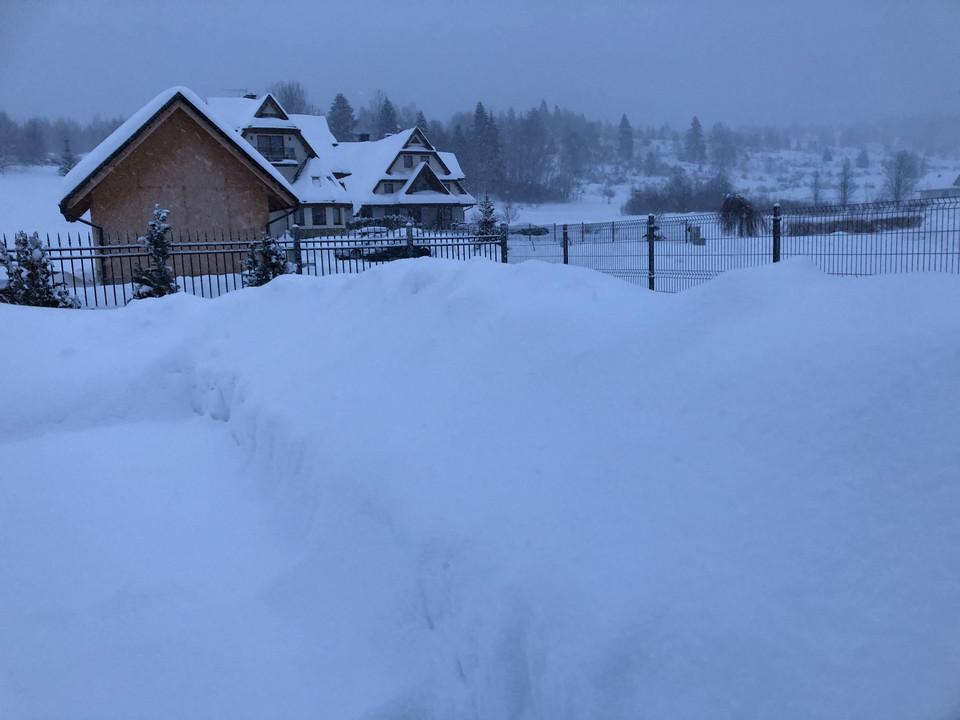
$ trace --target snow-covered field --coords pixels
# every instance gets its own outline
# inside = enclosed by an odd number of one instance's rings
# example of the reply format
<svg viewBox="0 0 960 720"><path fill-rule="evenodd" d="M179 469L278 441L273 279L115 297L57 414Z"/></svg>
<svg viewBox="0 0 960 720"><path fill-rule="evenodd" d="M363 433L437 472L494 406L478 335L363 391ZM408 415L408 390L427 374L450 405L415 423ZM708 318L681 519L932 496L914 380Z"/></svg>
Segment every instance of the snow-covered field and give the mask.
<svg viewBox="0 0 960 720"><path fill-rule="evenodd" d="M803 259L734 273L680 295L656 295L588 270L530 262L519 265L425 259L400 261L355 276L287 277L214 300L178 295L104 313L0 306L5 383L0 430L0 718L469 718L956 719L960 713L960 283L955 275L919 274L856 279L828 278Z"/></svg>

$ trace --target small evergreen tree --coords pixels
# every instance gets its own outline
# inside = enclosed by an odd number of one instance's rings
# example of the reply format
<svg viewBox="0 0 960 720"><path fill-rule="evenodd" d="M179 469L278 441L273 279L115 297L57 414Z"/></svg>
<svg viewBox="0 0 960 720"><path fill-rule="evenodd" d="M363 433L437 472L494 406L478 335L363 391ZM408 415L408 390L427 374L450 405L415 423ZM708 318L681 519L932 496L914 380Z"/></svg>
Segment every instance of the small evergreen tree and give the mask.
<svg viewBox="0 0 960 720"><path fill-rule="evenodd" d="M856 167L860 169L865 169L869 168L870 164L869 156L867 152L866 148L861 148L858 155L856 159Z"/></svg>
<svg viewBox="0 0 960 720"><path fill-rule="evenodd" d="M150 260L145 269L138 263L133 275L134 291L134 299L159 297L178 292L179 288L173 276L173 270L167 263L171 250L171 242L169 237L170 227L166 222L169 210L163 209L157 203L153 212L154 220L150 221L145 236L138 238L138 242L145 245Z"/></svg>
<svg viewBox="0 0 960 720"><path fill-rule="evenodd" d="M491 236L498 234L497 220L495 208L494 204L487 193L478 202L477 208L479 212L478 225L478 235Z"/></svg>
<svg viewBox="0 0 960 720"><path fill-rule="evenodd" d="M241 263L243 270L241 278L244 287L258 287L264 285L277 276L289 273L291 268L287 262L284 250L279 245L276 239L264 232L259 242L250 243L247 256Z"/></svg>
<svg viewBox="0 0 960 720"><path fill-rule="evenodd" d="M64 176L76 165L78 158L72 152L70 147L69 138L64 137L64 148L60 157L58 173L60 176Z"/></svg>
<svg viewBox="0 0 960 720"><path fill-rule="evenodd" d="M66 291L64 282L54 282L54 272L47 250L36 232L28 236L24 231L16 232L14 252L12 256L5 245L0 245L0 266L5 270L6 278L0 286L0 302L19 305L62 308L80 308L80 302Z"/></svg>

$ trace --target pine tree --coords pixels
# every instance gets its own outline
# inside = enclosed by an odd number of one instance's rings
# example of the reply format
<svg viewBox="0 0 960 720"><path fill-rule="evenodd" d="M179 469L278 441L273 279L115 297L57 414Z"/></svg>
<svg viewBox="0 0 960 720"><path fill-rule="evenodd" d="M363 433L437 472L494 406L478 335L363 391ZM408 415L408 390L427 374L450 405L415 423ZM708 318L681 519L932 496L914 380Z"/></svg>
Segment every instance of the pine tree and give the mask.
<svg viewBox="0 0 960 720"><path fill-rule="evenodd" d="M377 139L381 139L397 132L398 128L398 119L396 110L389 98L384 98L383 102L380 106L375 121Z"/></svg>
<svg viewBox="0 0 960 720"><path fill-rule="evenodd" d="M144 268L138 263L132 279L134 286L134 299L159 297L178 292L179 288L173 276L173 270L167 263L171 250L171 242L168 236L171 227L165 222L170 210L163 209L157 204L153 213L155 219L149 222L146 236L138 238L138 242L145 245L149 258L148 266Z"/></svg>
<svg viewBox="0 0 960 720"><path fill-rule="evenodd" d="M54 271L47 250L36 232L28 236L24 231L16 232L14 251L12 256L5 245L0 245L0 266L4 269L6 276L5 284L0 287L0 302L19 305L59 308L80 308L80 302L66 291L64 282L54 282Z"/></svg>
<svg viewBox="0 0 960 720"><path fill-rule="evenodd" d="M241 263L243 270L241 278L244 287L258 287L264 285L277 276L289 273L291 269L287 263L285 253L275 238L270 237L267 233L263 233L259 242L250 243L248 250L248 255Z"/></svg>
<svg viewBox="0 0 960 720"><path fill-rule="evenodd" d="M856 167L860 169L866 169L870 167L870 162L868 154L866 148L861 148L856 159Z"/></svg>
<svg viewBox="0 0 960 720"><path fill-rule="evenodd" d="M415 122L415 126L423 132L426 132L428 128L428 123L422 111L418 111Z"/></svg>
<svg viewBox="0 0 960 720"><path fill-rule="evenodd" d="M634 140L632 127L626 115L627 114L623 114L618 129L618 156L620 160L630 163L633 159L634 149Z"/></svg>
<svg viewBox="0 0 960 720"><path fill-rule="evenodd" d="M706 159L706 147L701 124L698 118L694 116L685 137L684 146L684 159L690 162L697 163L703 163Z"/></svg>
<svg viewBox="0 0 960 720"><path fill-rule="evenodd" d="M339 142L348 142L355 140L354 129L357 123L353 108L347 99L342 93L338 93L332 102L327 115L327 120L330 131Z"/></svg>
<svg viewBox="0 0 960 720"><path fill-rule="evenodd" d="M478 203L477 208L479 215L477 223L478 227L478 235L485 236L492 236L497 234L497 219L494 204L488 194L484 194Z"/></svg>
<svg viewBox="0 0 960 720"><path fill-rule="evenodd" d="M76 164L78 160L76 156L72 152L70 147L69 138L64 137L64 148L60 158L60 162L58 172L59 176L65 176Z"/></svg>

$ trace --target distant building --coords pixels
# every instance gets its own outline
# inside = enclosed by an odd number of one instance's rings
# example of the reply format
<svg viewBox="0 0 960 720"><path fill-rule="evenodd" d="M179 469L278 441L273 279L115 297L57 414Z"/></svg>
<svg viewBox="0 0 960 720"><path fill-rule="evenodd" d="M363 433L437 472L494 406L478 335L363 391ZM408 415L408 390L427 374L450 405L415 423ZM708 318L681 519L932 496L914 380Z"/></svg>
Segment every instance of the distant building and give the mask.
<svg viewBox="0 0 960 720"><path fill-rule="evenodd" d="M920 191L920 199L932 199L943 198L960 197L960 176L958 176L951 187L930 189Z"/></svg>

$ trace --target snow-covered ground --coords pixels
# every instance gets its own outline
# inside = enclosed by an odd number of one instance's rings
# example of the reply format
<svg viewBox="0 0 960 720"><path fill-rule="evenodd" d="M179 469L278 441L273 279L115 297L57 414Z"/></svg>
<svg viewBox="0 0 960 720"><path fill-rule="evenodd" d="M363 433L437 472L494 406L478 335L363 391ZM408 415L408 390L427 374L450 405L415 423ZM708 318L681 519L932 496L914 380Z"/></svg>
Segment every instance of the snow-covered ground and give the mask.
<svg viewBox="0 0 960 720"><path fill-rule="evenodd" d="M960 716L960 411L960 282L952 275L920 274L854 279L828 278L803 259L732 273L681 295L657 295L587 270L532 262L519 265L425 259L400 261L355 276L287 277L214 300L178 295L104 313L0 306L0 363L6 377L0 421L0 718L478 718L951 719Z"/></svg>

